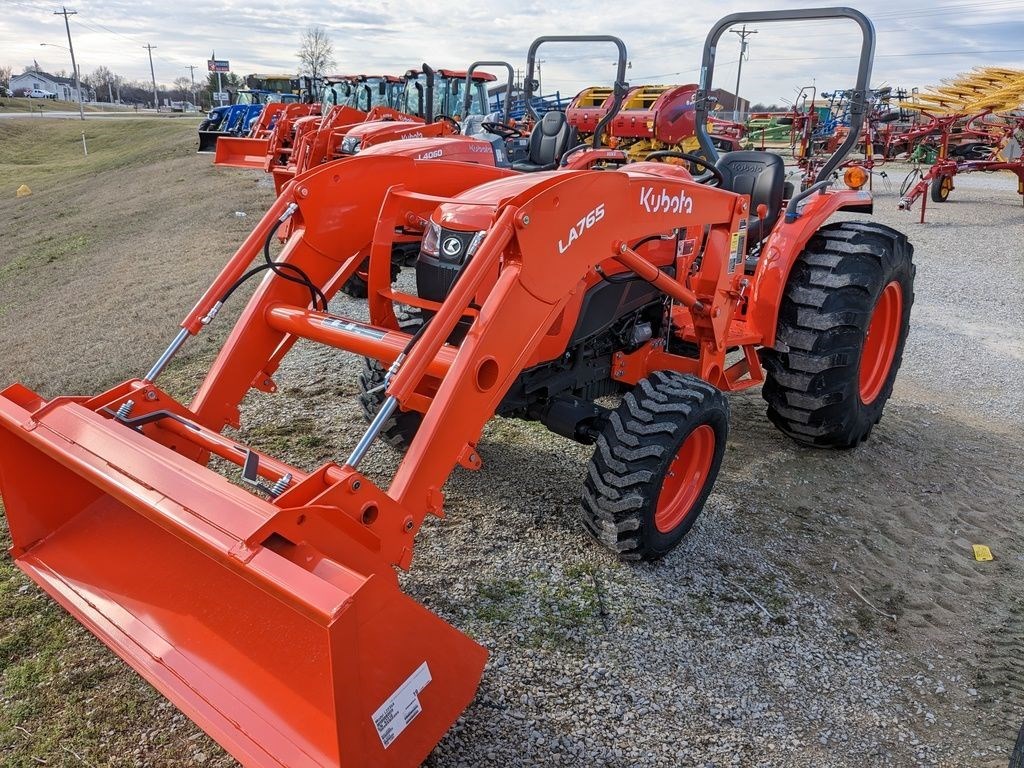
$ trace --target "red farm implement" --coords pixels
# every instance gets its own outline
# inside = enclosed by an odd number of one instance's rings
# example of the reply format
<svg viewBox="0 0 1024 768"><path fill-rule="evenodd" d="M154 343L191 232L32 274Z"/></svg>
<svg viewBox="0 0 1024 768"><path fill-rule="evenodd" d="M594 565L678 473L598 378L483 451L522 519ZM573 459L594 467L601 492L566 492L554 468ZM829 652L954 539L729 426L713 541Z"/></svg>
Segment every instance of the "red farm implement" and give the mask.
<svg viewBox="0 0 1024 768"><path fill-rule="evenodd" d="M938 89L940 95L920 97L912 106L931 118L932 134L937 145L937 158L926 171L912 170L904 182L899 203L900 210L909 210L917 200L921 200L920 221L924 223L928 198L935 203L945 203L954 189L954 177L968 173L1005 171L1016 175L1018 192L1024 201L1024 120L1024 71L989 68L954 81L957 85Z"/></svg>

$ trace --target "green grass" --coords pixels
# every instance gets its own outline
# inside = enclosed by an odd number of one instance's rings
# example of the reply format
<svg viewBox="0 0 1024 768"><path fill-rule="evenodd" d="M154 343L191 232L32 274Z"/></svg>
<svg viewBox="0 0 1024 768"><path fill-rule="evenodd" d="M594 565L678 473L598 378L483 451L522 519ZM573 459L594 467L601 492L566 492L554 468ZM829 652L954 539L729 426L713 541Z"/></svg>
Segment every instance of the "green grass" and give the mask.
<svg viewBox="0 0 1024 768"><path fill-rule="evenodd" d="M2 97L0 101L0 113L21 112L53 112L78 111L78 102L44 99L31 99L23 97ZM133 108L115 105L83 104L84 113L134 111Z"/></svg>
<svg viewBox="0 0 1024 768"><path fill-rule="evenodd" d="M84 122L68 120L53 121L42 119L37 122L26 120L0 120L0 192L3 196L12 195L20 184L27 184L37 193L36 186L87 174L94 174L148 162L154 163L190 149L196 133L194 124L176 121L136 119L97 120ZM82 140L84 131L89 154L84 154Z"/></svg>
<svg viewBox="0 0 1024 768"><path fill-rule="evenodd" d="M140 372L140 361L154 359L174 334L174 328L252 227L255 217L270 204L270 190L255 173L213 167L209 155L196 155L196 123L179 120L118 118L88 121L40 119L0 120L0 221L5 225L0 257L0 389L16 379L46 395L99 391ZM229 314L221 324L185 350L185 357L200 352L231 323ZM16 197L15 191L24 183L33 190L29 197ZM85 130L90 155L82 153L81 132ZM237 210L248 211L250 218L235 218ZM232 309L240 309L244 295Z"/></svg>

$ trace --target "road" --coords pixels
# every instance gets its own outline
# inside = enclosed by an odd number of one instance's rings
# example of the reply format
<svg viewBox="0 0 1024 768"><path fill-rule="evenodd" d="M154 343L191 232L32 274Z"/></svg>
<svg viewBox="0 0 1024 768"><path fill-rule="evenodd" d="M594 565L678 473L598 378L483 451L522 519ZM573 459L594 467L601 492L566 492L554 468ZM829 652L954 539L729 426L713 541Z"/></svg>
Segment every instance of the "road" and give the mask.
<svg viewBox="0 0 1024 768"><path fill-rule="evenodd" d="M150 109L142 109L137 111L95 112L85 112L86 121L95 119L152 118L199 118L202 113L185 115L181 113L165 112L157 113ZM0 106L0 119L32 118L37 119L41 117L57 119L79 119L80 115L77 110L68 111L26 112L6 112Z"/></svg>

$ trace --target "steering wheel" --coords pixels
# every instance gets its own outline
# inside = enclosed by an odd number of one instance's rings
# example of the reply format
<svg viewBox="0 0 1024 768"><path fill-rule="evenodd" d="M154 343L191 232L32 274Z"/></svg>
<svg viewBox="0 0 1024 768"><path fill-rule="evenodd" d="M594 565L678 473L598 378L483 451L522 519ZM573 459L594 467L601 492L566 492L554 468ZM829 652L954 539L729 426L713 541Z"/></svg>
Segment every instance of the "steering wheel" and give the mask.
<svg viewBox="0 0 1024 768"><path fill-rule="evenodd" d="M500 123L492 122L483 122L479 125L483 131L494 134L505 140L513 138L521 138L524 134L520 129Z"/></svg>
<svg viewBox="0 0 1024 768"><path fill-rule="evenodd" d="M568 164L570 156L580 151L593 148L591 142L587 141L576 145L568 149L563 154L559 166L565 168Z"/></svg>
<svg viewBox="0 0 1024 768"><path fill-rule="evenodd" d="M673 150L662 150L650 153L645 159L649 161L661 161L666 158L676 158L704 168L707 172L693 179L698 183L720 188L725 185L725 180L721 171L707 159L697 155ZM710 180L714 180L715 184L710 184Z"/></svg>
<svg viewBox="0 0 1024 768"><path fill-rule="evenodd" d="M435 116L435 121L444 121L449 123L453 127L455 134L460 134L462 130L461 124L453 118L447 115L442 115Z"/></svg>

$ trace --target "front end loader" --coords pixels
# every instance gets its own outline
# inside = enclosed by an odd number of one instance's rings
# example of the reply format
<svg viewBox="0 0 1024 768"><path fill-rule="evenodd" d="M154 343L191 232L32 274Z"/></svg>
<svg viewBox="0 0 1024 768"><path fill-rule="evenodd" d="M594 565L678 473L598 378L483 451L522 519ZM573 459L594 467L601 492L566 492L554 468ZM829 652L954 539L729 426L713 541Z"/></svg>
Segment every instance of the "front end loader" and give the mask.
<svg viewBox="0 0 1024 768"><path fill-rule="evenodd" d="M487 654L481 646L400 592L396 571L412 565L415 537L427 515L444 515L444 483L456 466L480 470L480 433L494 414L538 420L565 437L596 446L581 493L584 529L623 558L654 560L670 552L694 524L722 466L728 426L727 392L763 383L771 421L802 444L847 448L862 442L880 418L899 366L913 297L912 247L894 230L864 222L825 223L834 211L869 209L867 192L831 189L833 164L810 189L784 202L782 177L773 163L733 153L718 161L705 125L717 42L731 24L843 17L857 20L865 37L857 91L866 91L875 37L867 17L848 8L732 15L718 23L708 37L697 105L701 156L682 157L705 170L697 178L680 166L648 161L606 170L564 170L522 174L483 165L370 154L312 169L292 181L183 321L172 343L147 373L96 396L43 398L17 383L0 392L0 485L18 566L246 766L418 766L475 694ZM240 424L240 403L250 392L273 393L281 360L302 338L365 358L361 401L371 422L347 458L312 468L291 466L222 432ZM179 402L158 386L159 376L182 345L213 322L241 284L259 276L260 284L190 402ZM370 323L335 314L329 301L369 255ZM391 254L397 237L419 239L416 294L397 293L390 285ZM380 437L406 450L391 479L375 483L359 469ZM287 222L291 233L279 254L270 254L276 232Z"/></svg>

